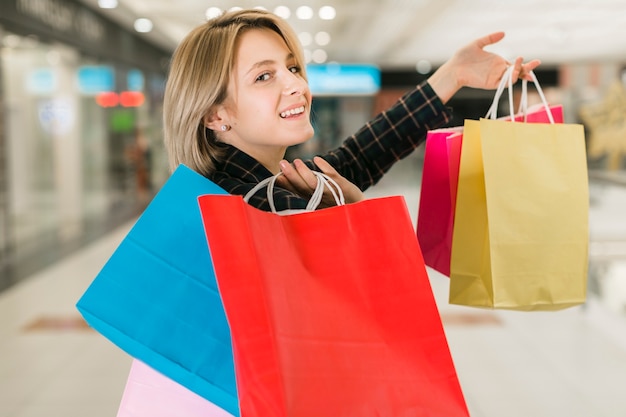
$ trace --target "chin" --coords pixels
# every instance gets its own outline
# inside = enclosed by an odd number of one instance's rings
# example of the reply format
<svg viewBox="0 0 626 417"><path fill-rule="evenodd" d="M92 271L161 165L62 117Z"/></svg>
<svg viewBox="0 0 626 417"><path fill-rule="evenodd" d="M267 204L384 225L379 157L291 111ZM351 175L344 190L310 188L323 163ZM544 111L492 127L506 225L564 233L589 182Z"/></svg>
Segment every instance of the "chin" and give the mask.
<svg viewBox="0 0 626 417"><path fill-rule="evenodd" d="M291 141L290 146L294 145L298 145L306 142L312 138L313 138L314 134L314 130L312 128L307 132L303 132L293 136Z"/></svg>

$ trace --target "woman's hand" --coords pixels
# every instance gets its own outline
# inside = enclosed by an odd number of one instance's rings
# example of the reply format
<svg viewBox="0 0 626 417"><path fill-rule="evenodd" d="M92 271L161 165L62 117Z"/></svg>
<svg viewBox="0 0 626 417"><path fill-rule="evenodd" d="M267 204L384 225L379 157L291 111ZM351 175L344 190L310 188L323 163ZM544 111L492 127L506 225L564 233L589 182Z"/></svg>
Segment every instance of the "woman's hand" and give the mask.
<svg viewBox="0 0 626 417"><path fill-rule="evenodd" d="M317 178L301 159L295 159L292 164L284 160L280 162L280 167L283 174L277 178L277 183L282 187L290 190L306 199L309 199L317 186ZM360 201L364 199L364 195L360 189L338 173L330 164L320 157L316 157L312 160L321 170L325 174L332 178L342 190L346 204ZM336 202L330 190L325 188L320 208L335 206Z"/></svg>
<svg viewBox="0 0 626 417"><path fill-rule="evenodd" d="M486 89L496 89L503 74L508 66L513 65L514 67L512 82L516 82L520 78L531 80L530 72L540 64L540 60L533 60L527 63L523 63L523 58L519 57L512 64L499 55L483 50L486 46L496 43L503 39L505 32L496 32L478 39L460 49L429 78L429 83L443 102L447 102L461 87L466 87Z"/></svg>

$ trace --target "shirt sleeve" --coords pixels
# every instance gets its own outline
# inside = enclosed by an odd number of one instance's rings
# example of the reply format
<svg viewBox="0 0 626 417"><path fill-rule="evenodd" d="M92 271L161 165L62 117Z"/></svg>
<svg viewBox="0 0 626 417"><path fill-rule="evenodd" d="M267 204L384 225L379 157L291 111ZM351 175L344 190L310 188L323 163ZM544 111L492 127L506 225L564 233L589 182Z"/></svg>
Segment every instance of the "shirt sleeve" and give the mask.
<svg viewBox="0 0 626 417"><path fill-rule="evenodd" d="M388 170L398 161L407 156L421 144L425 141L428 131L442 126L451 120L451 112L438 97L427 82L424 82L400 98L393 106L379 114L353 135L346 139L340 147L321 156L327 161L343 176L364 191L371 186L377 183Z"/></svg>

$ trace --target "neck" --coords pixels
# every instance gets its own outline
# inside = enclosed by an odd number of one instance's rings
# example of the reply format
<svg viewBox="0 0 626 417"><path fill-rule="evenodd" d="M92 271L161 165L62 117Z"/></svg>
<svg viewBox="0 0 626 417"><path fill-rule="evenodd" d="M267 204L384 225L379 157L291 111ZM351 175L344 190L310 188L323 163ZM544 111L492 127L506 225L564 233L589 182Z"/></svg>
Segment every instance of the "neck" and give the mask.
<svg viewBox="0 0 626 417"><path fill-rule="evenodd" d="M253 158L267 169L273 174L277 174L281 171L279 164L282 159L283 161L286 151L286 146L243 146L233 145Z"/></svg>

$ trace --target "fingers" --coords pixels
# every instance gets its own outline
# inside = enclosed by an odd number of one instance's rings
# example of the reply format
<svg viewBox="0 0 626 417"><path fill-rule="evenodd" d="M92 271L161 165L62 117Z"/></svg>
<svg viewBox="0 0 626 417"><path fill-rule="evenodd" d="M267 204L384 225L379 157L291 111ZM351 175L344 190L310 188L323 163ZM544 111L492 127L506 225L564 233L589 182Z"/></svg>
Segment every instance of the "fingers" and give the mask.
<svg viewBox="0 0 626 417"><path fill-rule="evenodd" d="M318 178L308 166L301 159L295 159L291 164L284 160L280 162L280 167L283 175L278 177L277 180L281 187L289 189L304 198L309 200L318 185ZM336 205L336 200L335 195L331 189L324 189L322 199L319 205L320 208L324 207L328 207ZM321 165L322 172L330 176L336 176L341 178L337 172L322 158L317 157L313 160Z"/></svg>
<svg viewBox="0 0 626 417"><path fill-rule="evenodd" d="M281 161L280 166L284 176L292 185L300 189L305 189L314 190L317 185L317 178L308 166L301 159L295 159L292 165L285 160ZM327 161L317 155L313 160L316 165L320 168L323 173L328 175L334 179L338 178L340 176L337 172Z"/></svg>
<svg viewBox="0 0 626 417"><path fill-rule="evenodd" d="M315 156L312 161L320 168L321 172L325 174L329 177L339 185L342 189L348 181L337 172L334 167L321 157Z"/></svg>
<svg viewBox="0 0 626 417"><path fill-rule="evenodd" d="M514 65L514 68L512 76L512 81L515 82L519 79L532 80L531 72L541 64L541 61L537 59L531 61L527 63L523 63L523 58L518 57L513 65Z"/></svg>
<svg viewBox="0 0 626 417"><path fill-rule="evenodd" d="M474 43L477 46L481 49L488 45L490 45L498 42L504 38L505 34L504 32L495 32L475 40Z"/></svg>
<svg viewBox="0 0 626 417"><path fill-rule="evenodd" d="M317 178L315 175L302 160L296 159L291 165L287 160L280 161L280 167L283 174L276 179L281 187L288 189L298 194L304 198L309 198L317 186ZM321 157L315 156L313 161L322 172L334 180L340 188L346 203L351 203L360 201L365 198L363 192L355 185L338 173L333 166ZM335 196L329 188L325 187L322 200L320 207L328 207L336 205L336 201Z"/></svg>
<svg viewBox="0 0 626 417"><path fill-rule="evenodd" d="M518 79L522 70L523 57L518 57L513 64L513 71L511 75L511 79L514 84Z"/></svg>
<svg viewBox="0 0 626 417"><path fill-rule="evenodd" d="M541 60L536 59L522 65L521 73L520 74L520 78L528 80L532 80L530 73L532 71L536 68L541 64Z"/></svg>
<svg viewBox="0 0 626 417"><path fill-rule="evenodd" d="M300 159L297 159L291 164L285 160L280 162L280 166L283 176L278 178L277 181L284 186L293 189L297 192L305 195L314 190L317 184L317 179L311 171Z"/></svg>
<svg viewBox="0 0 626 417"><path fill-rule="evenodd" d="M322 171L325 174L335 181L340 188L346 203L354 203L365 199L363 192L354 184L338 173L333 166L321 157L315 157L313 161Z"/></svg>
<svg viewBox="0 0 626 417"><path fill-rule="evenodd" d="M309 167L300 159L294 159L293 165L300 177L306 185L306 187L312 190L316 188L318 180Z"/></svg>
<svg viewBox="0 0 626 417"><path fill-rule="evenodd" d="M514 61L513 82L515 82L519 79L533 80L530 73L541 64L541 60L536 59L523 64L523 58L519 57ZM482 49L487 46L498 42L504 38L505 34L505 32L495 32L480 38L474 41L474 45Z"/></svg>
<svg viewBox="0 0 626 417"><path fill-rule="evenodd" d="M335 179L335 177L339 176L339 175L332 165L329 164L326 160L321 157L317 156L316 155L313 159L314 163L320 168L323 173L330 176L331 178Z"/></svg>

